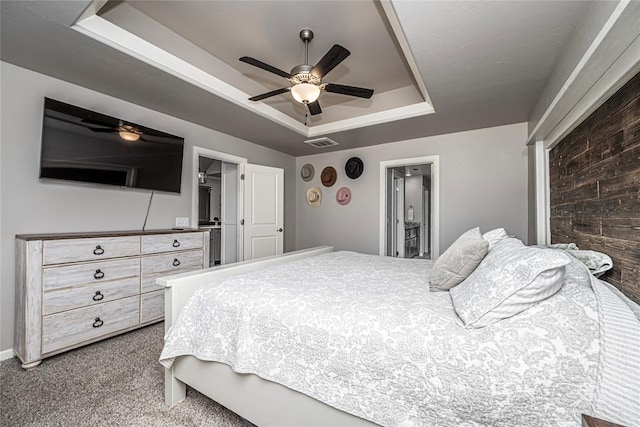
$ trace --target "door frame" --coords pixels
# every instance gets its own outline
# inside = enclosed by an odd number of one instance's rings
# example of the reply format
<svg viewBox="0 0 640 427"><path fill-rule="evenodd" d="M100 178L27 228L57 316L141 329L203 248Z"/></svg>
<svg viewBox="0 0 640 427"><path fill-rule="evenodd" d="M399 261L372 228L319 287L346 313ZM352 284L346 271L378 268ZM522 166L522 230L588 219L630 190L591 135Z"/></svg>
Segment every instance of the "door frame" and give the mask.
<svg viewBox="0 0 640 427"><path fill-rule="evenodd" d="M439 186L440 182L439 171L439 155L436 155L380 161L380 183L379 187L380 191L379 230L379 255L384 256L386 251L387 237L387 220L386 216L387 202L386 192L387 184L387 169L402 166L410 166L424 164L431 164L431 224L431 252L430 257L434 260L438 258L439 254L439 221Z"/></svg>
<svg viewBox="0 0 640 427"><path fill-rule="evenodd" d="M405 218L404 217L405 199L404 192L404 175L402 175L396 170L392 168L391 179L392 190L391 223L392 227L388 227L391 231L392 244L391 245L392 253L387 255L394 257L399 257L404 258L405 254L404 241L404 232L400 233L398 229L400 222L404 222ZM398 191L398 184L402 183L402 192Z"/></svg>
<svg viewBox="0 0 640 427"><path fill-rule="evenodd" d="M243 230L241 225L241 221L244 216L244 203L243 205L244 190L240 176L244 173L244 166L248 159L198 146L192 146L192 165L191 184L192 188L191 197L191 216L190 220L193 228L198 228L198 180L199 158L200 156L238 165L237 184L237 207L236 211L237 215L236 221L237 225L236 240L237 238L237 261L243 260ZM224 251L224 230L221 228L221 252Z"/></svg>
<svg viewBox="0 0 640 427"><path fill-rule="evenodd" d="M423 185L422 190L422 200L423 204L422 209L422 223L426 225L429 220L431 215L430 214L429 200L430 192L428 188ZM426 250L427 242L427 237L429 233L428 227L422 227L420 240L421 238L420 256L423 256L425 252L431 252Z"/></svg>

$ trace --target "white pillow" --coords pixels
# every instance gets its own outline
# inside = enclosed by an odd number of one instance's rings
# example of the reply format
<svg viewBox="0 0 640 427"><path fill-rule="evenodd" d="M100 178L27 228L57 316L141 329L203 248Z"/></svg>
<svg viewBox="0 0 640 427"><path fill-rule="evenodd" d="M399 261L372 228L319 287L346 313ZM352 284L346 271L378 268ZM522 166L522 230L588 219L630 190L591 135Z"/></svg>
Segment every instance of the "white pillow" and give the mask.
<svg viewBox="0 0 640 427"><path fill-rule="evenodd" d="M556 293L561 288L564 278L565 266L570 263L570 258L561 251L535 248L525 246L518 239L510 238L498 241L475 271L461 284L449 291L455 311L466 326L472 328L481 328L492 324L502 319L513 316Z"/></svg>
<svg viewBox="0 0 640 427"><path fill-rule="evenodd" d="M477 227L464 233L437 259L432 268L429 279L431 291L447 291L460 283L470 275L480 263L486 254L488 249L488 242L483 239Z"/></svg>
<svg viewBox="0 0 640 427"><path fill-rule="evenodd" d="M509 237L504 228L499 228L492 230L485 233L482 236L483 239L489 242L489 250L498 242Z"/></svg>

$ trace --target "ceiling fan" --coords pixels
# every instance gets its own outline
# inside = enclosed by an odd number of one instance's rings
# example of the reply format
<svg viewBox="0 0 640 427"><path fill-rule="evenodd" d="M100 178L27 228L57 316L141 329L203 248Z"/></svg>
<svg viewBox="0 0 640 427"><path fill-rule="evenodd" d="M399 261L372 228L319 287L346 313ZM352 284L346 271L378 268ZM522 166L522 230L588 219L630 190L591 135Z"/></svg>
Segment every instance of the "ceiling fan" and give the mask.
<svg viewBox="0 0 640 427"><path fill-rule="evenodd" d="M148 141L149 136L154 137L162 137L158 136L150 135L149 132L143 133L138 127L126 124L121 120L119 120L117 125L110 124L106 122L89 118L80 120L83 122L91 125L100 126L99 128L87 127L94 132L113 133L118 133L121 138L127 141L134 142L139 140ZM147 137L146 140L143 135Z"/></svg>
<svg viewBox="0 0 640 427"><path fill-rule="evenodd" d="M295 100L306 105L311 115L316 115L322 113L318 100L322 91L369 99L373 95L374 90L365 88L328 83L323 83L322 78L350 55L350 51L336 43L315 66L308 64L308 45L315 35L311 29L302 29L299 35L305 45L305 63L295 67L288 73L256 59L245 56L238 60L288 79L293 86L283 88L248 98L252 101L259 101L269 97L285 93L289 90Z"/></svg>

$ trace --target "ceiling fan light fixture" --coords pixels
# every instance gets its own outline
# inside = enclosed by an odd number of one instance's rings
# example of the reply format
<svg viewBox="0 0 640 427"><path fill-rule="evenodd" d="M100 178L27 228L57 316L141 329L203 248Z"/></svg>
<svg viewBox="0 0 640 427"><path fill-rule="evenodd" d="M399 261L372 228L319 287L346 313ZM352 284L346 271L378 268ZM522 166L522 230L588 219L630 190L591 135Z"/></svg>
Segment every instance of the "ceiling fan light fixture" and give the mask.
<svg viewBox="0 0 640 427"><path fill-rule="evenodd" d="M119 136L123 139L127 141L134 142L139 140L140 138L140 134L123 130L119 132Z"/></svg>
<svg viewBox="0 0 640 427"><path fill-rule="evenodd" d="M299 83L301 84L294 85L291 89L291 93L294 99L299 102L305 104L315 102L318 98L320 94L321 90L319 86L313 84L307 83Z"/></svg>
<svg viewBox="0 0 640 427"><path fill-rule="evenodd" d="M321 82L324 76L336 67L350 55L350 51L335 43L316 65L309 65L308 54L308 46L313 37L313 32L309 29L302 29L299 35L305 46L305 63L296 66L288 73L254 58L246 56L239 58L240 61L259 68L285 78L290 82L292 86L275 90L248 98L252 101L258 101L290 91L296 101L307 106L308 112L313 116L323 113L318 98L322 92L329 92L368 99L374 94L372 89Z"/></svg>

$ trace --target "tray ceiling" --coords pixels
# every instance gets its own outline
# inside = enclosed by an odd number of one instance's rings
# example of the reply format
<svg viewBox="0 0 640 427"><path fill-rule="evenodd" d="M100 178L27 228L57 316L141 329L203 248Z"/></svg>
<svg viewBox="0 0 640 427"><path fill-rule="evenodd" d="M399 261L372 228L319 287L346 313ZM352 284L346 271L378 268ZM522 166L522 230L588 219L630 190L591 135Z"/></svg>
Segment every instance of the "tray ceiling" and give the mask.
<svg viewBox="0 0 640 427"><path fill-rule="evenodd" d="M183 2L153 2L132 0L106 3L98 13L98 17L115 25L118 29L90 20L78 23L90 31L95 31L115 46L123 45L132 50L134 45L128 41L135 37L146 41L184 62L174 64L171 71L181 74L183 67L192 66L222 81L209 89L215 93L226 85L238 90L229 100L257 111L276 121L282 121L279 112L304 126L292 126L306 137L322 134L329 130L354 128L369 125L369 120L361 118L378 113L377 123L396 119L391 111L410 106L416 107L415 116L433 112L415 82L423 80L420 75L412 73L406 57L411 52L403 52L380 3L369 1L307 1L300 7L298 2L266 1L193 2L186 8ZM293 100L289 92L256 102L245 102L248 97L291 86L286 79L239 61L240 56L249 56L288 72L294 67L305 63L305 50L298 33L304 28L310 28L315 35L309 46L309 61L312 66L336 43L351 51L351 55L323 78L323 82L370 88L376 90L371 100L324 92L319 99L323 113L315 116L308 115L306 106ZM142 56L151 54L142 46L135 53ZM152 62L162 62L159 58L147 58Z"/></svg>
<svg viewBox="0 0 640 427"><path fill-rule="evenodd" d="M573 34L595 2L577 1L384 1L136 1L113 2L85 1L1 1L1 54L2 60L296 156L321 152L303 142L307 139L328 136L341 144L323 150L332 151L526 121ZM370 101L327 93L321 95L322 115L308 118L305 126L305 108L285 94L260 102L248 102L247 97L288 85L286 80L238 61L241 56L252 56L286 71L304 61L304 47L297 35L302 28L311 28L316 35L310 46L310 62L315 63L335 42L349 49L352 55L326 76L327 82L373 88L376 92Z"/></svg>

